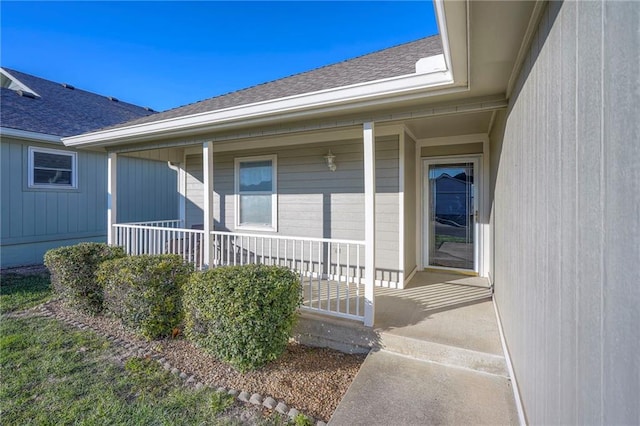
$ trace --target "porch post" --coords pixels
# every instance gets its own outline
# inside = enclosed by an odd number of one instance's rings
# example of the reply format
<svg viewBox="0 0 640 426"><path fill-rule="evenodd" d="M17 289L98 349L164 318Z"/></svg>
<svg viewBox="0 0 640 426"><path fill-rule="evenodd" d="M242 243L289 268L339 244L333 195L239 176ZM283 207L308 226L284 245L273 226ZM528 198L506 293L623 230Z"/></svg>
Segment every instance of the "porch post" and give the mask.
<svg viewBox="0 0 640 426"><path fill-rule="evenodd" d="M203 225L204 233L204 239L203 268L207 270L212 263L211 238L211 232L213 229L213 142L205 142L203 145L203 163L204 197Z"/></svg>
<svg viewBox="0 0 640 426"><path fill-rule="evenodd" d="M364 191L365 223L365 300L364 325L372 327L374 323L374 314L375 316L374 301L375 269L375 194L376 190L375 181L375 135L373 122L365 122L363 126L364 154Z"/></svg>
<svg viewBox="0 0 640 426"><path fill-rule="evenodd" d="M107 243L110 245L116 245L116 236L114 230L113 225L117 223L117 153L112 152L108 154L107 169L108 176L107 177L107 199Z"/></svg>

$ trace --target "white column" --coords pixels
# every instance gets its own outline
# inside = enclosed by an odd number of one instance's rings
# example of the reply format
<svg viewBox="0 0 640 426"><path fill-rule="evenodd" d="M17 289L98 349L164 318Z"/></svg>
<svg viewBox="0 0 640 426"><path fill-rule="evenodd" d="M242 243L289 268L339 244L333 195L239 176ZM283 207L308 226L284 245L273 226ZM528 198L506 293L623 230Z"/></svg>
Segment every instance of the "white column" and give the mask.
<svg viewBox="0 0 640 426"><path fill-rule="evenodd" d="M113 225L117 223L117 153L108 153L108 159L107 170L108 176L107 183L108 187L107 198L108 196L107 205L107 243L110 245L114 245L116 241Z"/></svg>
<svg viewBox="0 0 640 426"><path fill-rule="evenodd" d="M375 135L373 122L368 122L363 124L364 156L364 183L365 217L365 301L364 322L365 326L373 327L374 322L375 313L374 304L375 266L375 194L376 190L375 183Z"/></svg>
<svg viewBox="0 0 640 426"><path fill-rule="evenodd" d="M213 231L213 146L213 142L205 142L203 145L203 163L204 197L204 209L203 213L204 219L203 223L204 225L204 268L206 269L211 265L213 260L212 257L213 253L211 249L211 231Z"/></svg>

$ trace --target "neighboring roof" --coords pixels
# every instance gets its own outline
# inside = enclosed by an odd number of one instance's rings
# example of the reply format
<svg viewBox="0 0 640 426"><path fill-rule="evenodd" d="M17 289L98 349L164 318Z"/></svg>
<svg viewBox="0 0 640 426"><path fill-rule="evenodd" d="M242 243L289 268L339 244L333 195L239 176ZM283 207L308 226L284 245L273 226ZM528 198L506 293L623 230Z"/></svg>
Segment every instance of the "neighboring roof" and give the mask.
<svg viewBox="0 0 640 426"><path fill-rule="evenodd" d="M76 88L72 89L67 86L14 70L2 67L10 74L38 95L34 97L30 96L20 96L19 91L4 87L0 87L0 126L18 130L41 133L63 137L81 134L116 124L151 115L153 111L124 102L111 100L107 97Z"/></svg>
<svg viewBox="0 0 640 426"><path fill-rule="evenodd" d="M415 73L417 61L422 58L438 55L443 52L440 35L435 35L323 67L208 99L122 124L109 127L114 128L153 122L249 104L362 83Z"/></svg>

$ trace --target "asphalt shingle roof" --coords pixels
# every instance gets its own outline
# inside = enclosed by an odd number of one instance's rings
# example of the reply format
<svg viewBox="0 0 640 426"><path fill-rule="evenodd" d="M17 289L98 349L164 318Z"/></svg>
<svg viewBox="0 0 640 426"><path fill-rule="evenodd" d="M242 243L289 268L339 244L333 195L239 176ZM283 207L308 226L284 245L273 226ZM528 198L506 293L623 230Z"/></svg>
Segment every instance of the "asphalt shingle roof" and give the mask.
<svg viewBox="0 0 640 426"><path fill-rule="evenodd" d="M323 67L215 97L128 122L120 125L110 126L114 128L163 120L180 117L232 107L308 93L415 73L415 63L421 58L443 53L440 35L435 35Z"/></svg>
<svg viewBox="0 0 640 426"><path fill-rule="evenodd" d="M77 88L71 89L63 87L61 83L54 82L4 67L3 68L25 85L37 93L41 97L33 99L28 97L20 96L16 91L6 88L0 88L0 126L14 129L41 133L64 137L81 134L116 124L151 115L155 113L141 107L121 101L113 101L104 96L82 90Z"/></svg>

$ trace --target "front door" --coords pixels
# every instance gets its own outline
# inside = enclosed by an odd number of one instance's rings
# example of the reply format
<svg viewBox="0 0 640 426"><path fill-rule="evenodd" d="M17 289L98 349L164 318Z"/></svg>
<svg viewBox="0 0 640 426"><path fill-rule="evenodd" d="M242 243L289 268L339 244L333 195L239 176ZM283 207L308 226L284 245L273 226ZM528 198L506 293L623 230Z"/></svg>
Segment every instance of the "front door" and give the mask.
<svg viewBox="0 0 640 426"><path fill-rule="evenodd" d="M440 159L424 160L423 173L423 247L424 265L433 268L457 269L472 272L478 272L478 233L477 229L478 195L478 158L450 158Z"/></svg>

